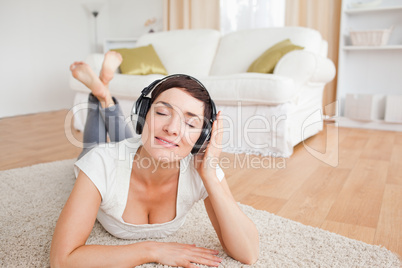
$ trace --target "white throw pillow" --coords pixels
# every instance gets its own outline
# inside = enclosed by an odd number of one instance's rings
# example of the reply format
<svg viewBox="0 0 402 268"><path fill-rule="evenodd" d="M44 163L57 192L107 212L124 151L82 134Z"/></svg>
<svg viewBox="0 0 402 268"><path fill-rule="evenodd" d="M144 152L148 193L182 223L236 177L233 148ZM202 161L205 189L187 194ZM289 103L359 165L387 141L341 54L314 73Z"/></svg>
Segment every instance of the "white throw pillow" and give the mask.
<svg viewBox="0 0 402 268"><path fill-rule="evenodd" d="M160 59L169 74L182 73L195 76L200 75L208 75L210 71L212 63L214 59L221 35L219 31L207 29L201 29L197 30L179 30L146 34L139 38L136 46L144 46L150 44L152 44Z"/></svg>

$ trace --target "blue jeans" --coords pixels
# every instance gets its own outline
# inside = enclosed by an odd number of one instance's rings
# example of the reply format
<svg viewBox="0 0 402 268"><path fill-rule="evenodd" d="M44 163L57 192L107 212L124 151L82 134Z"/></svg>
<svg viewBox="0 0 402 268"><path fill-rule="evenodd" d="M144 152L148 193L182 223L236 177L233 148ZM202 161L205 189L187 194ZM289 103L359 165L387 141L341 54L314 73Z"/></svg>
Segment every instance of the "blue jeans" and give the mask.
<svg viewBox="0 0 402 268"><path fill-rule="evenodd" d="M83 141L84 145L81 153L78 158L79 159L82 157L93 148L103 143L107 143L107 136L108 134L111 142L118 142L125 139L133 137L131 130L126 124L122 111L117 99L113 98L115 105L108 108L103 108L97 98L90 92L88 99L89 106L83 136Z"/></svg>

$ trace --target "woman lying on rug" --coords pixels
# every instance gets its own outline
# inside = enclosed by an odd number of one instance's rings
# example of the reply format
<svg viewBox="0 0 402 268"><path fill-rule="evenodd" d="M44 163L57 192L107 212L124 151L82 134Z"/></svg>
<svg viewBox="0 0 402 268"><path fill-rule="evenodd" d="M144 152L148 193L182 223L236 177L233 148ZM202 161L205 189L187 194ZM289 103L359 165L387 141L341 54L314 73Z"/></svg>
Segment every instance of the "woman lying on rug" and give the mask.
<svg viewBox="0 0 402 268"><path fill-rule="evenodd" d="M132 244L115 246L99 245L85 245L97 218L106 230L114 236L125 239L149 239L166 237L180 228L193 204L199 200L204 200L206 210L224 251L230 256L243 263L252 264L257 260L259 253L259 242L257 229L252 221L240 210L231 193L222 171L217 164L221 151L222 127L220 112L216 115L214 105L207 91L199 81L187 75L173 75L151 84L136 103L138 121L135 126L136 132L141 135L140 141L136 140L127 128L118 101L109 94L108 85L122 60L121 55L115 52L108 52L105 57L100 76L96 76L89 66L82 62L73 63L70 68L74 77L86 85L90 90L88 115L83 135L84 145L92 145L84 149L75 165L77 180L58 220L51 245L50 260L52 267L123 267L132 267L146 263L155 262L172 266L197 267L194 263L218 267L221 261L217 250L198 247L194 244L165 243L153 241L143 241ZM106 144L107 133L115 144ZM151 92L151 99L144 97Z"/></svg>

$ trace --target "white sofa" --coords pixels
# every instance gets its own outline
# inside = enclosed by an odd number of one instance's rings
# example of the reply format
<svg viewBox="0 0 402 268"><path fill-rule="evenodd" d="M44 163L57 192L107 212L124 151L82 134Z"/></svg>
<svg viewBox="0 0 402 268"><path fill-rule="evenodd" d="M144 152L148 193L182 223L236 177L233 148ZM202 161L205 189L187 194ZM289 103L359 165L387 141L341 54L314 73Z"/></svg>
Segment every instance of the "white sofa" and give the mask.
<svg viewBox="0 0 402 268"><path fill-rule="evenodd" d="M322 95L325 84L332 80L335 74L335 67L327 57L327 43L316 30L299 27L280 27L237 31L223 36L216 30L180 30L147 34L139 38L136 47L152 44L169 74L182 73L191 75L199 79L208 89L218 108L223 114L225 130L223 141L223 152L244 153L289 157L293 151L293 146L322 130ZM117 97L128 121L132 106L143 88L163 75L125 75L117 73L109 86L112 94ZM305 49L293 51L283 56L277 64L273 74L250 73L246 72L251 63L267 49L273 45L288 38L295 44ZM74 125L76 129L83 130L86 117L85 107L89 90L83 85L71 77L71 89L76 92L73 109L74 115ZM92 54L86 60L96 72L100 71L104 54Z"/></svg>

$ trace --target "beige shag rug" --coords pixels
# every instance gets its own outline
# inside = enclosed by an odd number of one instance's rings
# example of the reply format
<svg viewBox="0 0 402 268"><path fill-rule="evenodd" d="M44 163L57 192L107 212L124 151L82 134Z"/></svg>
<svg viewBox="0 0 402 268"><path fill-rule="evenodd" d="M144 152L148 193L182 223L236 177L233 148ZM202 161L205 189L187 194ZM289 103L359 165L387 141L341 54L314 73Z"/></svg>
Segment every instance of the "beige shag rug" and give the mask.
<svg viewBox="0 0 402 268"><path fill-rule="evenodd" d="M74 160L61 161L5 171L0 171L0 267L48 267L51 240L54 228L60 212L74 184L73 164ZM401 263L396 255L386 249L354 240L316 228L303 225L245 205L239 204L241 208L256 224L260 234L260 258L254 267L400 267ZM219 256L224 259L220 267L248 267L227 256L222 249L211 225L202 202L198 202L192 209L187 218L185 225L174 235L157 241L173 241L183 243L194 243L198 246L217 249L221 251ZM106 232L100 224L96 222L87 244L105 244L112 245L134 243L138 241L133 241L117 239ZM140 266L142 267L167 267L153 263Z"/></svg>

